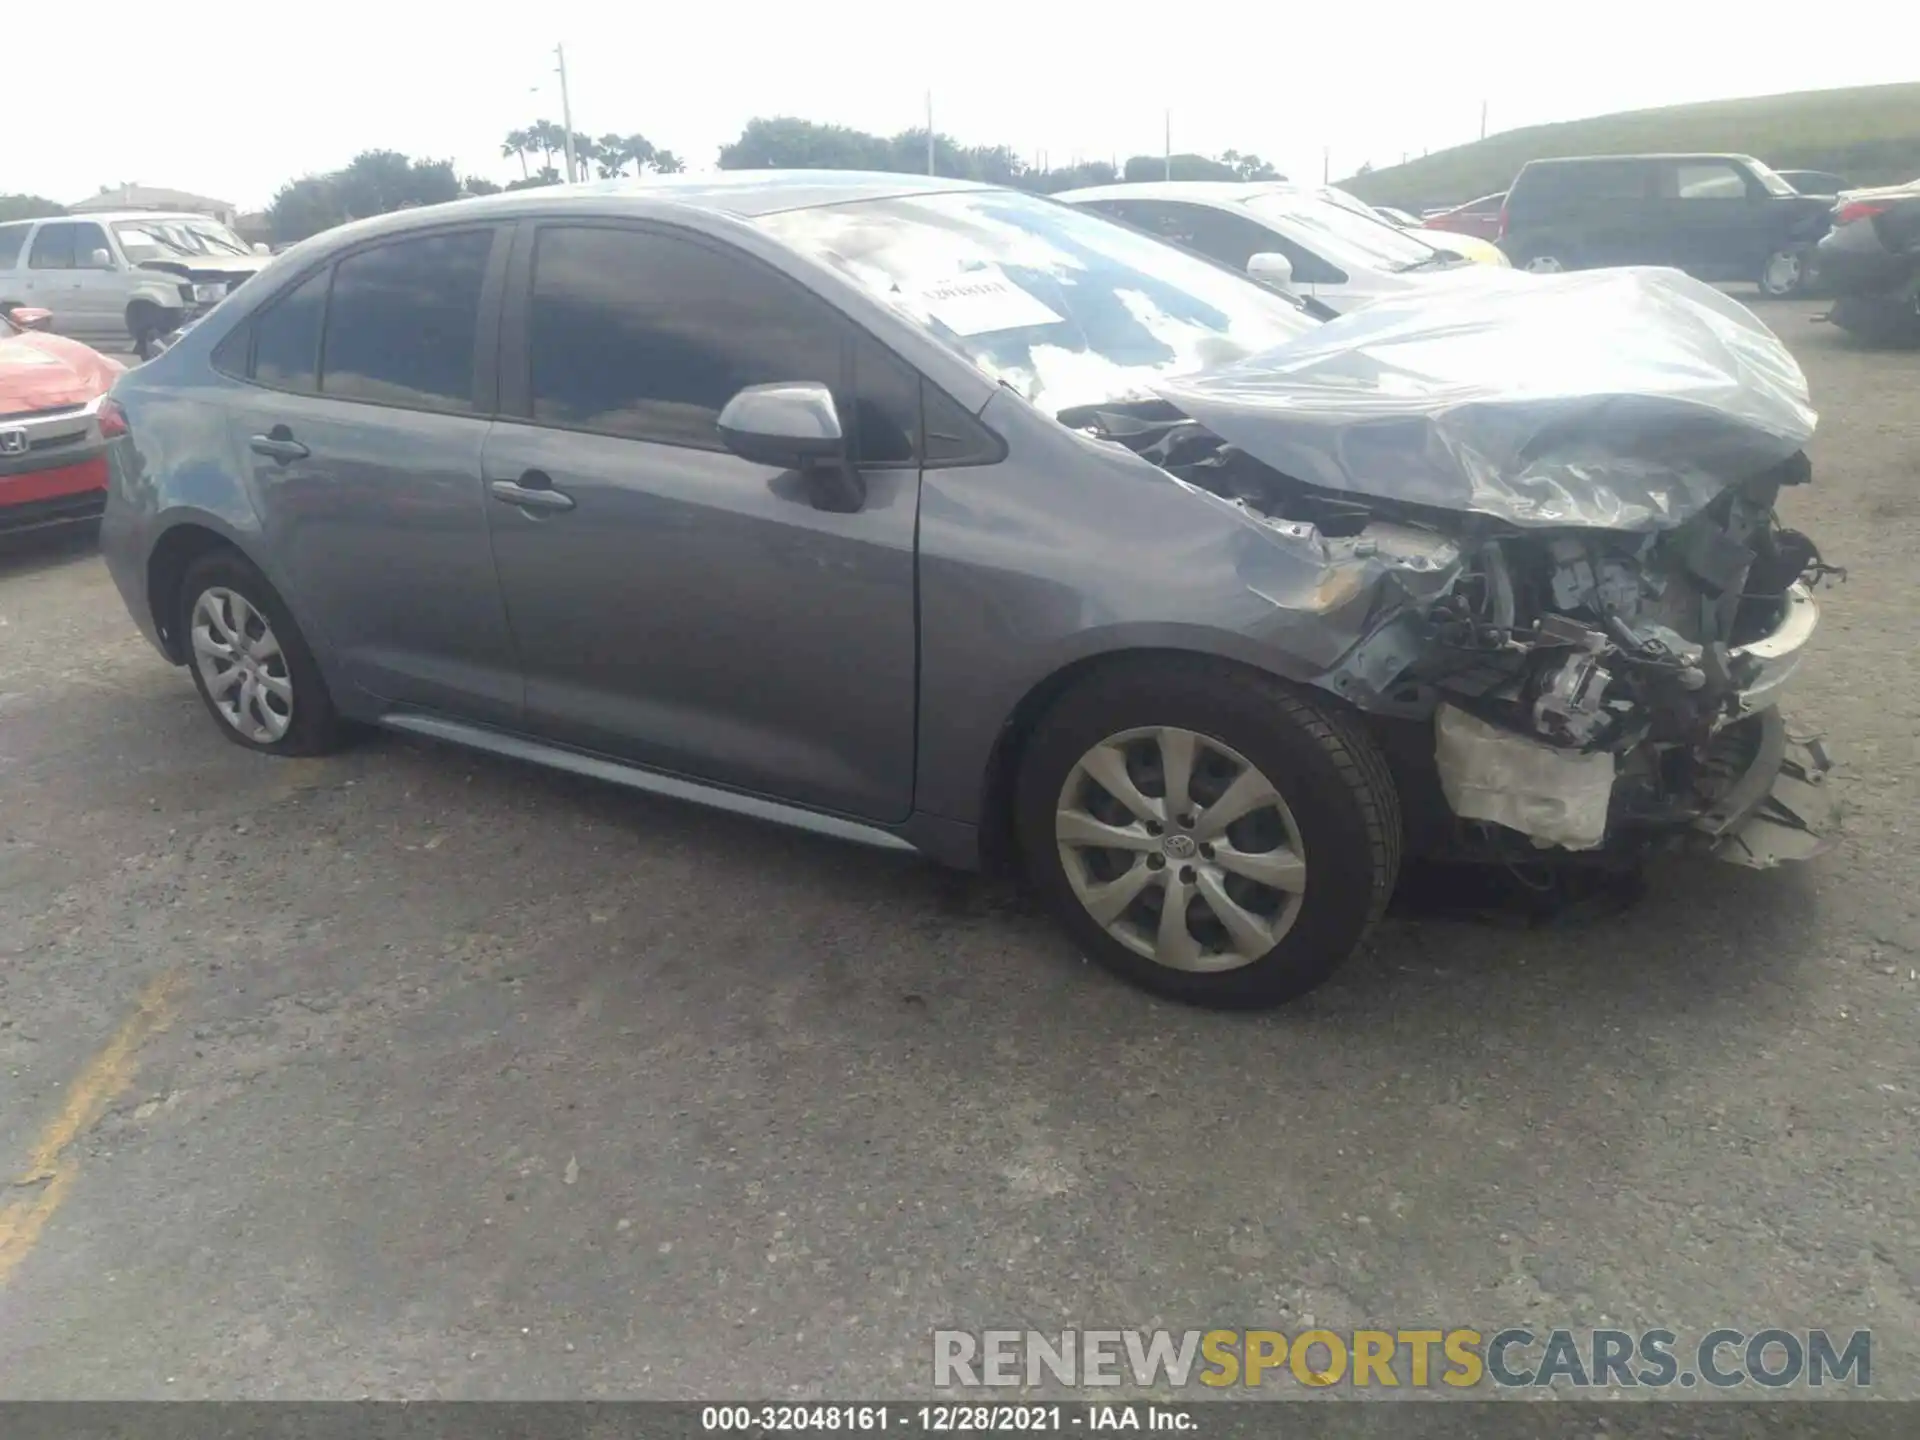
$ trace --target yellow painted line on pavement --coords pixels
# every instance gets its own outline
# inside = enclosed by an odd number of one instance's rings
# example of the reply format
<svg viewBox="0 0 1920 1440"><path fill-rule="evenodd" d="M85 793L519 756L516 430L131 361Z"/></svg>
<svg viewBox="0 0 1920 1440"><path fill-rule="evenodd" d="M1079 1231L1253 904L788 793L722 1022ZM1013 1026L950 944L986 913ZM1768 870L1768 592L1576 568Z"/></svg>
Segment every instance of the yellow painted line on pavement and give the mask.
<svg viewBox="0 0 1920 1440"><path fill-rule="evenodd" d="M131 1082L137 1069L139 1046L172 1021L173 997L183 977L176 971L156 976L140 993L136 1009L86 1065L69 1087L61 1109L39 1133L27 1167L9 1187L14 1193L0 1201L0 1285L4 1285L15 1268L32 1251L50 1219L64 1201L76 1177L79 1162L67 1152L99 1119Z"/></svg>

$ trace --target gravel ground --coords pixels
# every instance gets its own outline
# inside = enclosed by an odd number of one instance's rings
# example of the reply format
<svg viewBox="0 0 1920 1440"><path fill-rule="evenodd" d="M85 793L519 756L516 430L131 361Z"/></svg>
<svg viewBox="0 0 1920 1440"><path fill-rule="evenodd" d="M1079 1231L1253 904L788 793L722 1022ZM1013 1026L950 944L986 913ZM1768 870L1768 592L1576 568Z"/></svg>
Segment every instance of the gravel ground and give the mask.
<svg viewBox="0 0 1920 1440"><path fill-rule="evenodd" d="M1920 353L1866 353L1790 304L1767 310L1807 366L1822 413L1813 485L1784 506L1853 577L1834 591L1794 715L1830 736L1851 814L1843 848L1806 869L1764 875L1701 863L1662 869L1640 905L1610 922L1530 932L1479 924L1390 922L1324 991L1279 1014L1230 1018L1158 1004L1092 970L1015 894L928 866L391 736L322 761L272 762L223 742L187 682L140 642L89 545L35 546L0 559L0 1167L19 1176L0 1222L0 1396L691 1397L925 1393L934 1326L1478 1324L1873 1328L1876 1391L1920 1397L1919 868L1920 676L1911 665L1920 538Z"/></svg>

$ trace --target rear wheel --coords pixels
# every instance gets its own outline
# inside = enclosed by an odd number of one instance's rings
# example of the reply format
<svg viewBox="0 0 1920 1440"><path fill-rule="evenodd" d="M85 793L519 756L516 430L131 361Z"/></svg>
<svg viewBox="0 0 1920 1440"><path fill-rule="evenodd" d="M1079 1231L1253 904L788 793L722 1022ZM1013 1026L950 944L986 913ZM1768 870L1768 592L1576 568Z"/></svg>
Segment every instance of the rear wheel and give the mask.
<svg viewBox="0 0 1920 1440"><path fill-rule="evenodd" d="M1184 1001L1228 1009L1280 1005L1321 983L1360 942L1393 891L1401 845L1398 803L1384 760L1368 734L1351 717L1269 678L1203 661L1170 659L1106 670L1068 692L1040 723L1022 761L1016 800L1020 842L1030 877L1090 958L1147 989Z"/></svg>
<svg viewBox="0 0 1920 1440"><path fill-rule="evenodd" d="M1771 253L1763 264L1756 282L1761 293L1771 298L1786 298L1797 294L1806 288L1811 272L1810 256L1805 246L1792 246L1779 249Z"/></svg>
<svg viewBox="0 0 1920 1440"><path fill-rule="evenodd" d="M178 634L184 637L187 664L202 699L227 738L250 749L278 755L315 755L336 747L340 737L340 722L312 653L281 599L256 568L234 551L222 549L205 554L189 567L181 588Z"/></svg>

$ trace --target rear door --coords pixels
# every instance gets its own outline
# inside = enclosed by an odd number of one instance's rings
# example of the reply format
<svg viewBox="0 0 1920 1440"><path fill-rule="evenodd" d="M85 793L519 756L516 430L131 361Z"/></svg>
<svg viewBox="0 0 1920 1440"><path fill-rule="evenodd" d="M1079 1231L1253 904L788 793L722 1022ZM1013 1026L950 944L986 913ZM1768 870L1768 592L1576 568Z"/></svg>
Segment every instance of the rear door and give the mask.
<svg viewBox="0 0 1920 1440"><path fill-rule="evenodd" d="M80 293L81 286L75 263L75 244L80 225L70 221L41 222L27 250L25 282L30 303L48 310L51 315L50 328L56 333L82 338L87 337L87 324Z"/></svg>
<svg viewBox="0 0 1920 1440"><path fill-rule="evenodd" d="M394 705L509 726L520 718L520 684L490 554L481 480L481 458L495 396L497 309L510 232L491 225L470 225L374 241L300 279L220 345L215 363L251 381L229 393L233 451L249 467L275 578L305 625L319 632L351 684Z"/></svg>

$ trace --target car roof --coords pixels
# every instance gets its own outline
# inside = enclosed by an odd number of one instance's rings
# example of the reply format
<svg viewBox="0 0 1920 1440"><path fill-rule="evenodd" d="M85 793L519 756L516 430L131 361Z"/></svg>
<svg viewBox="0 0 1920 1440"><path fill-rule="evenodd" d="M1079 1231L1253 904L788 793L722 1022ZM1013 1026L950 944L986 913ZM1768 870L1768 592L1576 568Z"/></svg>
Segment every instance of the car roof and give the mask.
<svg viewBox="0 0 1920 1440"><path fill-rule="evenodd" d="M1731 161L1760 164L1753 156L1732 152L1649 152L1645 153L1544 157L1528 161L1526 166L1571 165L1616 161Z"/></svg>
<svg viewBox="0 0 1920 1440"><path fill-rule="evenodd" d="M534 187L396 211L319 232L303 245L319 244L330 251L337 242L353 242L474 219L498 220L571 211L581 214L666 218L691 212L724 215L739 219L854 202L942 193L1004 190L999 187L972 181L907 173L785 169L623 178Z"/></svg>
<svg viewBox="0 0 1920 1440"><path fill-rule="evenodd" d="M125 211L91 212L34 217L41 222L109 223L139 222L192 222L224 224L219 218L196 212L145 210L127 210Z"/></svg>
<svg viewBox="0 0 1920 1440"><path fill-rule="evenodd" d="M1076 189L1057 193L1054 198L1070 202L1114 198L1175 199L1219 203L1238 203L1257 194L1270 193L1309 195L1316 193L1315 188L1287 181L1164 181L1126 182Z"/></svg>

